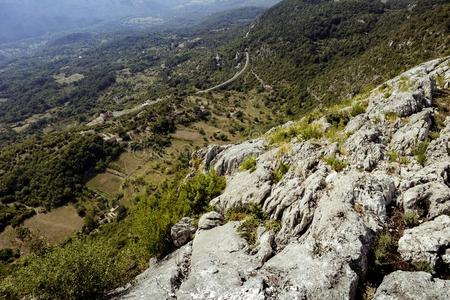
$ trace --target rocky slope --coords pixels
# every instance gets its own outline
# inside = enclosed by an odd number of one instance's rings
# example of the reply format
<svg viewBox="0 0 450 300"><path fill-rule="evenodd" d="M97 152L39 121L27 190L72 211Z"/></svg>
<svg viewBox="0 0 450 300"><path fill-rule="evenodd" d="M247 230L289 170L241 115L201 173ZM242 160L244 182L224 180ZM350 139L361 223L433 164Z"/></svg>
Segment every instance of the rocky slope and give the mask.
<svg viewBox="0 0 450 300"><path fill-rule="evenodd" d="M210 203L217 210L201 217L192 242L188 238L195 229L186 218L173 229L172 236L177 245L185 244L163 260L151 262L151 267L123 292L122 299L355 299L364 296L368 299L450 299L449 265L450 261L450 120L448 114L449 104L450 58L443 58L422 64L387 82L367 95L357 97L353 104L368 104L367 110L345 121L345 128L330 124L330 117L318 117L310 125L304 122L290 123L272 130L260 138L236 145L212 146L196 153L196 159L201 159L203 170L213 169L227 177L227 186L223 194ZM225 221L226 212L257 203L270 218L279 221L280 231L261 225L256 231L256 245L250 245L239 232L242 221ZM380 281L379 287L366 288L367 278L374 275L373 255L380 257L380 235L397 239L394 249L402 263ZM257 158L254 170L242 171L239 165L250 156ZM320 135L310 140L300 126L313 126L320 129ZM274 173L281 164L289 167L280 180L274 180ZM283 134L287 137L283 142L273 143L273 136ZM339 108L342 116L351 109L352 105ZM404 219L398 222L394 216L400 212ZM409 227L403 230L404 223L408 223Z"/></svg>

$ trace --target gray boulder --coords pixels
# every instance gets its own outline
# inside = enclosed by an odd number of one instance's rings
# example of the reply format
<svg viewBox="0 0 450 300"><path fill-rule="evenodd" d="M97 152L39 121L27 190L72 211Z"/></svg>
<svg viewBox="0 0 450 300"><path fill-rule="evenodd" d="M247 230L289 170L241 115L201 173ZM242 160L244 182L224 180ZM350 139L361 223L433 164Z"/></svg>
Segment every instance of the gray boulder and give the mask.
<svg viewBox="0 0 450 300"><path fill-rule="evenodd" d="M366 114L361 114L351 119L348 123L345 128L345 132L349 134L352 134L358 130L369 121L369 119Z"/></svg>
<svg viewBox="0 0 450 300"><path fill-rule="evenodd" d="M138 276L133 284L125 291L118 291L118 292L126 295L122 299L174 299L175 296L180 284L189 274L190 259L192 252L192 243L189 243L166 257L161 261L149 267L146 271Z"/></svg>
<svg viewBox="0 0 450 300"><path fill-rule="evenodd" d="M210 161L210 165L212 165L219 175L230 175L239 170L239 168L244 159L250 156L254 156L257 157L263 153L264 153L267 145L266 139L259 139L257 140L248 141L240 144L230 146L225 149L218 154L215 158Z"/></svg>
<svg viewBox="0 0 450 300"><path fill-rule="evenodd" d="M215 227L223 225L224 221L224 219L223 215L217 212L213 211L202 215L199 221L198 226L199 229L207 230Z"/></svg>
<svg viewBox="0 0 450 300"><path fill-rule="evenodd" d="M450 188L442 182L434 181L432 182L418 185L407 190L399 198L400 205L403 205L405 212L412 211L416 213L420 216L427 217L428 219L432 219L440 215L446 214L450 214Z"/></svg>
<svg viewBox="0 0 450 300"><path fill-rule="evenodd" d="M252 203L257 204L262 204L263 202L271 192L272 180L272 171L275 165L276 159L276 150L269 151L258 157L255 171L244 171L238 172L231 176L227 180L227 185L223 193L219 196L211 201L210 204L221 212L233 208L247 206Z"/></svg>
<svg viewBox="0 0 450 300"><path fill-rule="evenodd" d="M450 116L445 120L446 126L443 130L441 130L439 138L432 141L431 142L427 150L426 156L427 158L427 164L440 161L450 161Z"/></svg>
<svg viewBox="0 0 450 300"><path fill-rule="evenodd" d="M415 146L419 143L424 141L427 138L431 124L431 117L432 109L426 109L416 114L411 116L408 123L397 131L395 133L392 138L390 148L397 151L400 155L411 155Z"/></svg>
<svg viewBox="0 0 450 300"><path fill-rule="evenodd" d="M400 239L398 243L398 251L404 260L414 262L412 263L423 262L427 262L433 270L436 266L437 262L450 246L450 217L446 215L442 215L432 221L426 222L414 228L405 230L404 234Z"/></svg>
<svg viewBox="0 0 450 300"><path fill-rule="evenodd" d="M450 299L450 281L433 278L430 273L420 272L411 272L397 271L388 275L384 278L382 283L378 288L375 295L374 300L445 300Z"/></svg>
<svg viewBox="0 0 450 300"><path fill-rule="evenodd" d="M192 235L196 232L196 228L193 224L193 220L190 218L182 218L178 223L172 226L171 231L171 236L175 246L179 247L185 244L192 239Z"/></svg>
<svg viewBox="0 0 450 300"><path fill-rule="evenodd" d="M369 124L362 127L347 140L344 146L348 153L351 163L357 167L369 171L374 169L383 157L385 147L383 143L383 135L381 130L377 127Z"/></svg>
<svg viewBox="0 0 450 300"><path fill-rule="evenodd" d="M239 223L237 222L231 222L222 226L216 227L206 231L200 231L196 236L193 242L193 250L191 258L190 271L190 275L181 285L177 293L177 299L264 299L263 294L263 284L261 280L251 276L251 274L257 266L257 259L253 256L249 256L246 252L246 242L237 234L236 229Z"/></svg>

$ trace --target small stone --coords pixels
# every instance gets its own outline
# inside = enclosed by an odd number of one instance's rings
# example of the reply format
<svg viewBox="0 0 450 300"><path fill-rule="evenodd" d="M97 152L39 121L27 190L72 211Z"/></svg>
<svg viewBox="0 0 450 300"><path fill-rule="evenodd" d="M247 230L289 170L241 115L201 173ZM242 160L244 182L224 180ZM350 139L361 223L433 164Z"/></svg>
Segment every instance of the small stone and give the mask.
<svg viewBox="0 0 450 300"><path fill-rule="evenodd" d="M182 218L178 223L172 226L171 231L171 236L174 243L176 247L179 247L185 244L192 239L192 235L196 232L196 228L193 224L193 220L190 218Z"/></svg>
<svg viewBox="0 0 450 300"><path fill-rule="evenodd" d="M224 224L224 218L222 214L221 214L217 212L213 211L205 214L201 216L201 217L198 224L199 229L207 230Z"/></svg>

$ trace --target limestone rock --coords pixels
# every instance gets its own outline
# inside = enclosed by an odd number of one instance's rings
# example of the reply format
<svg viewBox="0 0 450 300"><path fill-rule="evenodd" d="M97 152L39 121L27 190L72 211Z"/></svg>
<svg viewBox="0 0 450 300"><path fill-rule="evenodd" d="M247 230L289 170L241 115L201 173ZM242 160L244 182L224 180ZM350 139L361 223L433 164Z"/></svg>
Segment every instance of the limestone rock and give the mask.
<svg viewBox="0 0 450 300"><path fill-rule="evenodd" d="M135 282L126 292L125 299L173 299L182 281L188 276L189 272L190 259L192 252L192 243L189 243L166 257L161 261L152 266L136 278Z"/></svg>
<svg viewBox="0 0 450 300"><path fill-rule="evenodd" d="M427 165L433 162L446 161L450 161L450 117L447 117L446 122L446 127L442 130L441 130L439 138L435 140L431 141L426 153L427 161Z"/></svg>
<svg viewBox="0 0 450 300"><path fill-rule="evenodd" d="M264 203L263 209L270 214L273 219L281 219L281 229L277 236L278 242L286 242L290 236L295 236L305 230L311 223L317 203L320 198L322 189L325 188L325 179L327 172L326 168L322 168L312 174L307 178L303 180L291 173L286 174L284 178L277 185L273 190L271 195Z"/></svg>
<svg viewBox="0 0 450 300"><path fill-rule="evenodd" d="M262 204L265 198L270 194L272 183L272 172L275 162L275 151L269 151L258 157L255 171L244 171L238 172L228 178L226 187L222 195L212 200L210 204L221 212L229 209L243 206L247 206L252 203L258 204Z"/></svg>
<svg viewBox="0 0 450 300"><path fill-rule="evenodd" d="M182 218L178 223L172 226L171 231L171 236L175 246L179 247L187 243L192 237L196 230L196 228L193 224L193 220L189 218Z"/></svg>
<svg viewBox="0 0 450 300"><path fill-rule="evenodd" d="M432 267L435 276L450 265L450 178L449 142L450 138L450 117L446 120L445 127L428 147L425 166L415 163L412 150L417 143L428 138L435 112L431 107L435 90L444 88L436 86L436 74L450 80L450 57L425 63L414 68L380 86L368 95L369 106L366 112L351 119L344 130L348 137L343 148L328 136L308 141L294 139L278 148L269 144L263 138L227 146L211 146L195 153L196 160L202 160L205 171L214 168L219 174L226 176L227 185L222 194L209 203L218 211L205 214L199 219L199 228L193 241L150 268L130 291L130 295L144 299L258 299L356 299L358 286L367 274L369 253L373 250L377 234L392 220L389 212L394 206L418 213L427 222L405 231L398 243L398 251L403 259L414 263L425 261ZM450 299L448 281L433 278L427 273L398 271L386 276L376 293L375 300L411 299ZM268 217L281 223L281 230L275 234L259 223L256 245L251 246L236 232L240 222L230 222L224 225L222 215L228 210L255 203L259 205ZM187 242L193 233L190 221L184 221L172 228L180 245ZM324 157L335 155L349 163L345 169L337 172L324 161ZM405 165L388 159L391 150L410 157L411 163ZM255 171L242 171L239 167L247 156L256 157ZM288 170L281 178L274 173L281 164L288 166ZM394 113L400 117L393 122L385 113ZM315 122L327 126L324 118ZM290 122L280 127L286 128L294 124Z"/></svg>
<svg viewBox="0 0 450 300"><path fill-rule="evenodd" d="M403 237L401 237L398 243L398 251L404 260L415 262L423 261L428 262L431 268L435 268L438 260L442 254L444 256L445 250L450 248L450 217L446 215L442 215L431 221L422 224L414 228L405 230Z"/></svg>
<svg viewBox="0 0 450 300"><path fill-rule="evenodd" d="M382 283L378 288L375 295L374 300L440 300L450 299L450 281L432 278L431 274L423 272L411 272L397 271L388 275L384 278Z"/></svg>
<svg viewBox="0 0 450 300"><path fill-rule="evenodd" d="M369 119L366 114L360 114L349 121L345 128L345 132L351 134L352 134L358 130L369 121Z"/></svg>
<svg viewBox="0 0 450 300"><path fill-rule="evenodd" d="M376 126L366 125L361 128L348 139L345 144L345 148L350 156L350 162L358 167L363 169L367 171L370 171L374 169L379 161L383 158L384 147L382 137L382 131Z"/></svg>
<svg viewBox="0 0 450 300"><path fill-rule="evenodd" d="M424 141L427 138L431 124L431 109L427 109L416 114L411 116L408 123L397 131L393 136L391 142L391 146L390 148L396 151L402 155L411 155L415 146L419 143Z"/></svg>
<svg viewBox="0 0 450 300"><path fill-rule="evenodd" d="M418 185L405 191L400 197L400 201L405 211L413 211L419 215L427 217L428 219L432 219L440 215L446 214L450 214L450 188L443 183L434 181L429 183Z"/></svg>
<svg viewBox="0 0 450 300"><path fill-rule="evenodd" d="M199 221L198 226L199 229L207 230L215 227L223 225L224 221L224 219L223 215L217 212L213 211L202 215Z"/></svg>
<svg viewBox="0 0 450 300"><path fill-rule="evenodd" d="M250 156L254 156L257 157L263 153L266 150L267 142L263 139L249 141L228 147L219 153L214 159L210 161L210 165L216 170L219 175L230 175L239 170L239 168L244 159Z"/></svg>
<svg viewBox="0 0 450 300"><path fill-rule="evenodd" d="M367 266L366 255L369 250L368 245L372 238L372 233L351 206L353 185L344 185L320 201L307 234L298 241L289 243L285 248L266 263L263 268L266 277L278 276L280 281L277 287L280 299L352 299L356 292L356 284L360 275L364 274Z"/></svg>
<svg viewBox="0 0 450 300"><path fill-rule="evenodd" d="M258 236L258 240L259 246L258 244L257 258L259 263L259 267L263 266L266 261L272 257L275 253L274 247L275 245L275 234L273 231L269 230L270 231L265 231L259 234Z"/></svg>
<svg viewBox="0 0 450 300"><path fill-rule="evenodd" d="M177 299L258 299L258 295L261 294L262 284L261 280L254 280L248 275L257 267L257 262L256 258L247 254L245 250L246 242L236 233L237 222L231 222L222 226L216 227L206 231L200 231L193 242L193 250L191 258L190 271L190 276L181 285L177 293Z"/></svg>

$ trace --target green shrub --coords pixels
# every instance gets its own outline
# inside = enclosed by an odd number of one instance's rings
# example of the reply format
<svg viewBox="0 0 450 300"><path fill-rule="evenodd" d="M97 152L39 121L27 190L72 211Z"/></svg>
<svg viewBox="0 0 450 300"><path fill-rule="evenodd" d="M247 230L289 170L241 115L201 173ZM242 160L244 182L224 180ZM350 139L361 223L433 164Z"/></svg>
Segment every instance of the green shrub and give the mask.
<svg viewBox="0 0 450 300"><path fill-rule="evenodd" d="M426 154L429 145L429 141L425 141L416 145L416 146L413 150L413 154L414 154L418 163L423 166L425 165L427 159Z"/></svg>
<svg viewBox="0 0 450 300"><path fill-rule="evenodd" d="M378 266L379 265L387 264L389 259L388 259L390 254L394 251L395 251L395 242L391 235L387 232L384 232L379 235L374 251L375 258L375 262Z"/></svg>
<svg viewBox="0 0 450 300"><path fill-rule="evenodd" d="M184 216L195 216L207 210L209 202L214 198L220 195L226 184L225 179L213 171L206 174L200 173L196 175L192 178L180 184L176 182L169 182L162 184L152 196L140 200L134 211L132 225L134 233L140 237L139 243L151 256L160 256L165 254L171 249L172 245L170 237L170 228Z"/></svg>
<svg viewBox="0 0 450 300"><path fill-rule="evenodd" d="M399 117L397 113L395 112L387 112L386 114L385 112L385 117L390 123L394 123Z"/></svg>
<svg viewBox="0 0 450 300"><path fill-rule="evenodd" d="M416 271L421 271L425 272L432 273L433 270L429 262L424 260L419 260L421 261L414 262L413 265Z"/></svg>
<svg viewBox="0 0 450 300"><path fill-rule="evenodd" d="M23 241L30 237L31 236L31 232L27 227L21 226L19 226L15 228L15 231L17 238Z"/></svg>
<svg viewBox="0 0 450 300"><path fill-rule="evenodd" d="M392 150L388 152L389 161L392 162L397 162L399 158L399 155L397 151L393 150Z"/></svg>
<svg viewBox="0 0 450 300"><path fill-rule="evenodd" d="M349 121L350 120L350 116L348 112L341 109L331 109L331 110L326 116L327 122L328 122L332 125L338 127L342 127L346 125Z"/></svg>
<svg viewBox="0 0 450 300"><path fill-rule="evenodd" d="M346 168L348 164L344 161L339 159L334 155L333 156L329 156L324 158L324 160L331 168L337 172L340 172Z"/></svg>
<svg viewBox="0 0 450 300"><path fill-rule="evenodd" d="M323 130L321 126L316 124L309 124L299 128L297 135L297 136L300 140L305 141L312 139L320 139L323 135Z"/></svg>
<svg viewBox="0 0 450 300"><path fill-rule="evenodd" d="M418 225L419 225L419 217L417 213L413 211L407 211L403 216L403 218L404 222L407 227L414 227Z"/></svg>
<svg viewBox="0 0 450 300"><path fill-rule="evenodd" d="M317 124L309 124L304 121L300 121L293 125L287 128L279 128L274 131L268 138L269 144L275 144L288 141L295 137L302 141L313 139L320 139L323 135L323 130L321 126Z"/></svg>
<svg viewBox="0 0 450 300"><path fill-rule="evenodd" d="M14 254L13 250L8 248L6 249L0 249L0 261L7 262L12 258L13 258Z"/></svg>
<svg viewBox="0 0 450 300"><path fill-rule="evenodd" d="M288 171L290 166L282 163L281 162L277 168L273 170L272 175L272 180L274 183L278 183Z"/></svg>
<svg viewBox="0 0 450 300"><path fill-rule="evenodd" d="M410 162L409 158L405 156L400 156L399 161L400 164L403 165L408 165Z"/></svg>
<svg viewBox="0 0 450 300"><path fill-rule="evenodd" d="M87 299L100 298L104 291L119 283L124 266L120 265L122 261L113 256L110 248L107 244L97 243L86 243L80 240L76 240L65 247L56 249L43 257L37 257L33 255L26 260L26 264L15 273L2 282L1 290L14 297L20 297L24 295L28 295L40 299Z"/></svg>
<svg viewBox="0 0 450 300"><path fill-rule="evenodd" d="M271 230L275 232L276 233L280 231L281 229L281 225L279 221L273 219L269 219L271 220L266 221L264 225L265 229L267 230Z"/></svg>
<svg viewBox="0 0 450 300"><path fill-rule="evenodd" d="M249 245L255 245L257 241L257 229L261 223L261 220L259 219L254 215L247 215L249 216L245 217L243 221L238 228L238 231L239 235L247 241Z"/></svg>
<svg viewBox="0 0 450 300"><path fill-rule="evenodd" d="M367 108L366 106L359 102L357 102L352 105L352 107L350 113L351 116L354 117L361 114L365 113Z"/></svg>
<svg viewBox="0 0 450 300"><path fill-rule="evenodd" d="M257 165L256 157L252 156L248 156L250 157L245 158L242 163L241 162L240 169L243 171L247 171L254 172L256 169L256 163Z"/></svg>

